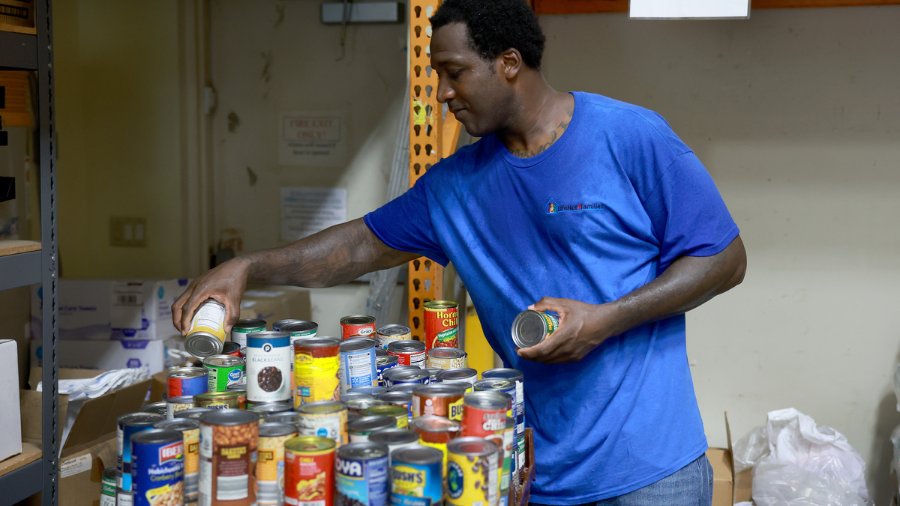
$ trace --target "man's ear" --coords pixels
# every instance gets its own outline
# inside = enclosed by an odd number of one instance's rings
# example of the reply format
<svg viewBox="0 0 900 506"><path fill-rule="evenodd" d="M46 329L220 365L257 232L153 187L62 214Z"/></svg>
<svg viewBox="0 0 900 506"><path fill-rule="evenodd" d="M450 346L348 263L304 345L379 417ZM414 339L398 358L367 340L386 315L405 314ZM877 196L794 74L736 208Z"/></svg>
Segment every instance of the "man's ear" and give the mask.
<svg viewBox="0 0 900 506"><path fill-rule="evenodd" d="M518 50L511 48L500 54L497 58L498 71L503 74L507 80L515 80L522 68L523 62L522 57Z"/></svg>

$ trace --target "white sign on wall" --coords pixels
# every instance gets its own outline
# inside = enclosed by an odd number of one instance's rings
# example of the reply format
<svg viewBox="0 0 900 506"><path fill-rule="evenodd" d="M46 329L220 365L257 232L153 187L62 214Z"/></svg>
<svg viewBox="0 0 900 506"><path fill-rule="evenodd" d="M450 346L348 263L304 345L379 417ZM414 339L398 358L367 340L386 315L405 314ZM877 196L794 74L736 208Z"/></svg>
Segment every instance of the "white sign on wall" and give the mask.
<svg viewBox="0 0 900 506"><path fill-rule="evenodd" d="M346 222L347 212L347 189L343 188L313 187L281 187L281 240L286 241L294 241L313 234L335 225Z"/></svg>
<svg viewBox="0 0 900 506"><path fill-rule="evenodd" d="M287 166L331 166L343 164L346 151L346 119L344 113L336 111L327 112L284 112L279 115L279 164Z"/></svg>
<svg viewBox="0 0 900 506"><path fill-rule="evenodd" d="M629 14L631 18L650 18L655 19L678 18L748 18L750 14L750 0L630 0Z"/></svg>

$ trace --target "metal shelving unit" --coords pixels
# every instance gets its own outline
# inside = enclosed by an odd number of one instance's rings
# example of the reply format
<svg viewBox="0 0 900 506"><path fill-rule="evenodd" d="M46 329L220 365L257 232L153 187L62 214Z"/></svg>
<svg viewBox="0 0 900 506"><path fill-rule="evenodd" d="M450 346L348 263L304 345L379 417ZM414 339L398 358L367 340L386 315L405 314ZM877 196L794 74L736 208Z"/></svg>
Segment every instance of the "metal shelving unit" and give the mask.
<svg viewBox="0 0 900 506"><path fill-rule="evenodd" d="M44 387L42 398L42 457L0 477L0 505L12 504L42 491L43 506L55 506L58 502L58 464L59 446L57 342L58 333L57 312L57 223L54 118L51 0L36 0L34 4L37 36L0 31L0 70L35 70L38 83L38 97L39 147L37 153L40 171L41 229L41 251L0 256L0 290L41 283L43 296L43 328L42 343L44 351L42 379Z"/></svg>

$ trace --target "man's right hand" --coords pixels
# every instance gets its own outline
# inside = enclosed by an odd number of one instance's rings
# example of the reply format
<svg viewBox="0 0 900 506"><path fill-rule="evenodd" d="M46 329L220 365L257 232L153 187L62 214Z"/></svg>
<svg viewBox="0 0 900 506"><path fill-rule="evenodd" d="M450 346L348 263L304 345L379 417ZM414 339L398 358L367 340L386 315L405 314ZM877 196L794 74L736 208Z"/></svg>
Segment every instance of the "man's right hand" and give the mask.
<svg viewBox="0 0 900 506"><path fill-rule="evenodd" d="M226 262L207 272L190 283L186 290L175 302L172 307L173 322L176 328L184 336L190 328L191 321L196 310L203 302L210 298L215 299L226 306L226 331L230 331L231 326L238 320L240 312L240 302L247 283L249 272L249 260L238 258Z"/></svg>

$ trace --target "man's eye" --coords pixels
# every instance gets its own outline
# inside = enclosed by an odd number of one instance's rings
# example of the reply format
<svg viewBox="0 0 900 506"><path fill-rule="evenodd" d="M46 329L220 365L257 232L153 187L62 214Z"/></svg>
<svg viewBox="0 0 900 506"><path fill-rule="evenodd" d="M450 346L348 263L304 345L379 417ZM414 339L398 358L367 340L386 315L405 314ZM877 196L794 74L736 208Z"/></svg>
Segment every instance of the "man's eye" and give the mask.
<svg viewBox="0 0 900 506"><path fill-rule="evenodd" d="M459 77L461 75L462 71L463 70L458 70L448 74L449 77L455 79Z"/></svg>

